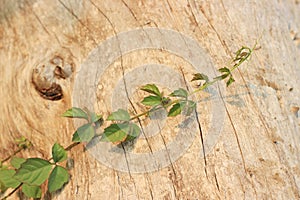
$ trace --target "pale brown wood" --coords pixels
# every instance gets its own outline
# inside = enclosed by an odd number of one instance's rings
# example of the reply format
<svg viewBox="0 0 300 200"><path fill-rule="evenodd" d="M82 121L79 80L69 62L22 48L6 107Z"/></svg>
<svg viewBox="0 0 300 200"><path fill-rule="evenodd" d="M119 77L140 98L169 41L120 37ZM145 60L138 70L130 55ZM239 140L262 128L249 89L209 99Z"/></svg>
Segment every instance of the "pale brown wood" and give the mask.
<svg viewBox="0 0 300 200"><path fill-rule="evenodd" d="M298 1L245 1L241 0L185 1L128 1L97 1L35 0L19 1L2 0L0 6L0 69L1 123L0 158L3 158L17 150L13 140L23 135L33 143L33 148L18 154L18 156L51 158L51 146L56 141L65 146L70 144L71 136L75 129L72 120L62 118L61 114L72 105L76 76L92 51L109 38L119 33L137 29L146 29L150 27L177 31L197 41L215 70L225 65L239 48L244 45L252 47L258 39L258 47L250 60L234 73L236 81L230 88L224 90L224 84L220 84L222 98L220 108L225 116L221 133L214 148L206 154L205 161L199 130L195 129L196 135L191 146L176 162L156 171L145 173L137 173L119 172L100 163L80 145L72 149L68 156L74 160L74 166L70 171L72 178L60 194L51 195L52 199L300 199L300 87L300 48L299 44L300 30L300 5ZM135 50L122 57L123 68L120 67L120 58L109 67L100 81L97 111L103 113L106 118L111 109L109 100L117 81L122 80L123 73L129 72L139 65L150 63L165 64L185 76L187 81L191 80L192 74L196 72L186 60L162 49ZM213 116L209 107L201 101L198 109L200 122L205 140ZM164 147L161 139L149 138L149 144L155 150ZM172 134L166 135L174 130L169 127L165 133L166 140L172 140ZM141 98L140 94L134 97L135 102ZM9 199L17 199L17 193ZM211 105L212 100L208 99L207 104ZM84 102L90 97L82 97ZM137 144L141 148L146 144Z"/></svg>

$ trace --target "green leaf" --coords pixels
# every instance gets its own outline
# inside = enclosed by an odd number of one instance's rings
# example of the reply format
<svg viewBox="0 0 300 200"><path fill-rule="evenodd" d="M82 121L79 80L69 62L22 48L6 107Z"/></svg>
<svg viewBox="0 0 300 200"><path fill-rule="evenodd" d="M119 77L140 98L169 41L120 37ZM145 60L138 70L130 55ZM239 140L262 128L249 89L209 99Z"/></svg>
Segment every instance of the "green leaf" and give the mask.
<svg viewBox="0 0 300 200"><path fill-rule="evenodd" d="M177 90L173 91L170 95L170 96L175 97L180 97L187 98L188 97L188 93L187 90L180 88Z"/></svg>
<svg viewBox="0 0 300 200"><path fill-rule="evenodd" d="M2 165L1 165L0 166L0 170L4 169L8 169L8 166L4 165L3 164L1 162L0 165L1 164L2 164Z"/></svg>
<svg viewBox="0 0 300 200"><path fill-rule="evenodd" d="M26 159L17 157L13 157L10 162L12 166L16 169L19 169L22 163L23 163L27 160Z"/></svg>
<svg viewBox="0 0 300 200"><path fill-rule="evenodd" d="M21 143L26 141L27 139L23 136L19 137L21 138L16 138L15 141L17 143Z"/></svg>
<svg viewBox="0 0 300 200"><path fill-rule="evenodd" d="M217 70L222 73L226 73L230 74L230 69L226 68L228 67L224 67Z"/></svg>
<svg viewBox="0 0 300 200"><path fill-rule="evenodd" d="M230 74L223 74L214 78L216 80L222 80L228 77Z"/></svg>
<svg viewBox="0 0 300 200"><path fill-rule="evenodd" d="M17 171L17 172L14 176L14 178L22 182L32 185L40 185L47 179L52 168L52 166L50 162L46 160L38 158L30 158L25 161Z"/></svg>
<svg viewBox="0 0 300 200"><path fill-rule="evenodd" d="M1 179L0 181L0 194L5 192L8 188L3 184L5 183L2 183Z"/></svg>
<svg viewBox="0 0 300 200"><path fill-rule="evenodd" d="M196 107L196 102L189 100L183 100L185 101L181 101L178 103L174 104L170 110L169 109L168 117L173 117L178 115L182 113L183 114L187 116L189 116L193 111Z"/></svg>
<svg viewBox="0 0 300 200"><path fill-rule="evenodd" d="M246 48L242 47L238 50L237 49L237 53L236 51L235 54L236 56L240 55L240 53Z"/></svg>
<svg viewBox="0 0 300 200"><path fill-rule="evenodd" d="M126 110L122 109L118 109L118 110L112 113L107 119L107 120L116 121L128 121L130 120L130 116L128 112Z"/></svg>
<svg viewBox="0 0 300 200"><path fill-rule="evenodd" d="M72 141L75 142L89 142L95 135L95 130L91 123L89 123L84 125L83 125L77 129L75 133L73 135ZM77 141L74 141L75 140Z"/></svg>
<svg viewBox="0 0 300 200"><path fill-rule="evenodd" d="M26 184L23 184L22 187L22 192L29 198L41 198L42 192L41 187L39 186L30 185Z"/></svg>
<svg viewBox="0 0 300 200"><path fill-rule="evenodd" d="M61 144L55 143L52 148L52 156L55 163L60 162L61 162L67 159L67 154L66 150L60 145Z"/></svg>
<svg viewBox="0 0 300 200"><path fill-rule="evenodd" d="M141 131L140 127L133 123L129 124L129 133L128 131L126 141L131 141L138 137L140 135Z"/></svg>
<svg viewBox="0 0 300 200"><path fill-rule="evenodd" d="M169 104L171 101L171 99L167 97L162 97L161 103L163 106Z"/></svg>
<svg viewBox="0 0 300 200"><path fill-rule="evenodd" d="M157 96L148 96L144 98L141 103L147 106L154 106L159 105L163 102L160 101L162 100L161 97Z"/></svg>
<svg viewBox="0 0 300 200"><path fill-rule="evenodd" d="M206 81L204 82L209 82L209 80L208 76L202 73L196 73L198 74L194 74L194 76L191 81L202 80Z"/></svg>
<svg viewBox="0 0 300 200"><path fill-rule="evenodd" d="M88 116L86 112L81 109L76 107L73 107L69 109L64 113L63 114L62 116L64 117L75 118L83 118L87 120L88 120Z"/></svg>
<svg viewBox="0 0 300 200"><path fill-rule="evenodd" d="M79 136L77 131L73 134L72 138L72 142L81 142L81 138Z"/></svg>
<svg viewBox="0 0 300 200"><path fill-rule="evenodd" d="M235 59L232 61L237 61L241 62L242 60L247 58L250 54L250 52L241 52L240 54L236 55Z"/></svg>
<svg viewBox="0 0 300 200"><path fill-rule="evenodd" d="M18 147L25 149L31 146L32 145L30 141L28 140L23 136L22 137L15 139L15 141L18 145Z"/></svg>
<svg viewBox="0 0 300 200"><path fill-rule="evenodd" d="M233 83L234 82L236 81L234 80L233 76L230 76L230 77L226 83L227 87Z"/></svg>
<svg viewBox="0 0 300 200"><path fill-rule="evenodd" d="M242 59L245 59L251 55L252 50L248 47L243 46L243 47L238 50L235 54L236 56L234 60L232 61L237 61L241 62Z"/></svg>
<svg viewBox="0 0 300 200"><path fill-rule="evenodd" d="M102 119L102 115L99 115L93 112L91 114L91 122L95 123L101 120Z"/></svg>
<svg viewBox="0 0 300 200"><path fill-rule="evenodd" d="M128 133L130 128L128 123L119 124L121 123L117 124L112 124L108 127L104 129L104 132L102 136L101 141L113 142L121 142L125 140L127 136L127 132Z"/></svg>
<svg viewBox="0 0 300 200"><path fill-rule="evenodd" d="M149 84L142 86L141 89L142 90L155 95L161 97L161 93L155 84Z"/></svg>
<svg viewBox="0 0 300 200"><path fill-rule="evenodd" d="M15 170L3 169L1 169L0 172L0 177L1 187L4 191L7 188L17 188L21 183L21 182L15 179L14 176L16 172Z"/></svg>
<svg viewBox="0 0 300 200"><path fill-rule="evenodd" d="M175 103L169 111L168 116L168 117L172 117L176 116L180 114L182 110L182 107L180 103L176 103L176 105Z"/></svg>
<svg viewBox="0 0 300 200"><path fill-rule="evenodd" d="M51 173L49 178L48 185L48 189L50 193L55 191L61 189L65 183L67 183L69 179L69 175L68 171L64 168L60 166L56 166Z"/></svg>

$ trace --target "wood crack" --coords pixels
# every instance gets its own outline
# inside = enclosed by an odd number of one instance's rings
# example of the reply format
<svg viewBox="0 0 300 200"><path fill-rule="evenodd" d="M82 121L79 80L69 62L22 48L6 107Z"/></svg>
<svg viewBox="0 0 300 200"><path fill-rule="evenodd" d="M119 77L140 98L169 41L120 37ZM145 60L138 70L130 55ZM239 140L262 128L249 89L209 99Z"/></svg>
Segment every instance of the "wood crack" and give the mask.
<svg viewBox="0 0 300 200"><path fill-rule="evenodd" d="M134 180L130 170L130 167L127 156L127 152L126 151L123 143L121 143L122 148L124 153L125 158L128 172L131 182L132 181L136 194L139 200L139 196L138 194L136 185L135 180Z"/></svg>
<svg viewBox="0 0 300 200"><path fill-rule="evenodd" d="M44 24L40 18L32 8L30 5L31 4L27 1L25 1L28 7L31 11L38 22L41 26L42 28L47 34L48 35L51 37L53 36ZM62 46L56 34L54 34L55 39L60 46Z"/></svg>
<svg viewBox="0 0 300 200"><path fill-rule="evenodd" d="M127 98L135 113L137 113L137 111L133 103L129 97L128 92L127 86L125 78L125 73L123 61L123 56L120 45L120 41L119 39L114 25L107 15L105 15L105 14L94 2L90 0L91 4L105 17L110 24L112 28L117 40L118 40L118 44L120 55L121 64L122 72L122 77L125 89L126 95ZM138 122L141 127L143 135L144 135L146 141L148 146L151 153L152 155L153 153L153 152L150 144L148 139L145 134L144 129L141 122L140 118L138 118Z"/></svg>
<svg viewBox="0 0 300 200"><path fill-rule="evenodd" d="M139 21L136 16L136 15L126 2L123 0L122 1L122 2L126 7L129 11L140 27L144 32L147 36L150 42L153 43L147 32L144 31L144 27L143 26Z"/></svg>
<svg viewBox="0 0 300 200"><path fill-rule="evenodd" d="M231 125L233 129L233 130L237 143L241 156L244 169L246 174L247 174L246 165L245 166L245 161L241 147L238 135L236 129L232 120L230 114L224 101L222 97L223 104L224 102L225 109Z"/></svg>
<svg viewBox="0 0 300 200"><path fill-rule="evenodd" d="M127 8L136 21L138 22L138 20L135 14L132 10L124 0L122 0L122 2Z"/></svg>
<svg viewBox="0 0 300 200"><path fill-rule="evenodd" d="M161 133L162 131L160 126L158 123L159 133L161 138L163 142L165 150L166 150L169 161L172 169L173 173L175 176L176 178L176 173L175 168L174 166L168 150L166 142L162 134Z"/></svg>
<svg viewBox="0 0 300 200"><path fill-rule="evenodd" d="M196 119L196 120L198 127L201 143L203 155L204 165L204 169L206 177L208 178L207 169L207 161L205 148L204 144L204 140L201 124L199 119L199 115L198 114L197 109L195 109ZM189 91L189 89L187 83L182 67L180 68L181 74L182 75L187 91Z"/></svg>
<svg viewBox="0 0 300 200"><path fill-rule="evenodd" d="M115 171L117 178L118 184L120 188L120 192L121 196L119 194L118 199L122 200L120 199L124 199L124 194L123 189L120 183L120 177L117 171Z"/></svg>
<svg viewBox="0 0 300 200"><path fill-rule="evenodd" d="M230 51L224 40L223 41L220 35L216 29L215 28L211 21L206 14L203 7L201 5L200 8L201 12L209 24L209 25L213 30L216 34L221 44L225 50L228 55L232 58L234 57L232 56Z"/></svg>
<svg viewBox="0 0 300 200"><path fill-rule="evenodd" d="M232 22L230 17L225 7L223 0L220 0L221 4L226 16L229 20L229 21L232 26Z"/></svg>
<svg viewBox="0 0 300 200"><path fill-rule="evenodd" d="M203 135L202 129L198 114L197 110L195 110L196 117L196 121L198 126L199 133L201 141L203 156L204 164L204 168L206 176L207 177L208 177L207 170L207 161L205 149Z"/></svg>
<svg viewBox="0 0 300 200"><path fill-rule="evenodd" d="M203 154L204 165L204 169L206 177L208 177L207 170L207 161L205 149L204 143L204 139L201 125L199 118L199 116L197 110L198 109L195 109L196 119L196 120L198 127L200 137L201 141L202 150ZM180 68L181 74L182 76L187 90L189 91L189 89L187 83L182 67Z"/></svg>
<svg viewBox="0 0 300 200"><path fill-rule="evenodd" d="M266 121L263 116L261 111L258 107L254 100L252 93L250 91L248 84L247 84L245 79L239 68L237 70L242 79L243 83L244 83L252 105L258 115L259 119L262 123L264 129L267 135L270 139L278 156L280 163L286 165L289 169L289 165L285 159L280 154L280 150L273 142L272 138L272 134L269 130L269 128ZM290 179L291 184L293 188L293 193L294 191L295 196L299 196L296 182L293 175L289 173L287 173L287 174ZM254 189L254 186L253 187Z"/></svg>
<svg viewBox="0 0 300 200"><path fill-rule="evenodd" d="M167 0L167 3L169 7L171 12L173 12L173 10L170 4L169 0Z"/></svg>
<svg viewBox="0 0 300 200"><path fill-rule="evenodd" d="M149 175L146 171L145 176L146 180L149 186L150 196L152 200L154 199L154 196L152 188L152 184L149 177Z"/></svg>
<svg viewBox="0 0 300 200"><path fill-rule="evenodd" d="M122 72L122 79L124 84L126 96L135 113L137 113L137 111L134 105L129 97L127 86L125 78L125 71L123 61L123 56L120 44L120 41L118 37L117 32L114 25L107 15L92 1L90 0L90 2L97 10L99 12L104 16L111 26L118 42L118 46L120 55L121 66ZM128 170L130 177L133 182L135 188L136 194L139 200L139 196L138 194L136 185L134 180L131 174L130 169L130 168L126 152L126 150L123 143L121 143L125 158ZM141 128L142 132L144 135L151 153L152 155L153 153L153 152L149 142L144 132L144 130L140 119L138 117L138 121ZM127 5L126 3L125 5Z"/></svg>
<svg viewBox="0 0 300 200"><path fill-rule="evenodd" d="M189 0L187 0L188 5L193 18L196 23L196 27L195 28L199 26L199 24L195 15L192 8L191 3L190 5Z"/></svg>
<svg viewBox="0 0 300 200"><path fill-rule="evenodd" d="M220 193L220 189L217 177L216 173L214 171L214 177L216 185L217 188Z"/></svg>
<svg viewBox="0 0 300 200"><path fill-rule="evenodd" d="M89 31L90 34L92 32L79 18L73 11L64 4L61 0L57 0L73 17L84 27ZM98 43L92 35L90 35L92 40L93 40L94 44L98 44Z"/></svg>
<svg viewBox="0 0 300 200"><path fill-rule="evenodd" d="M176 199L177 197L177 191L175 186L177 186L177 176L174 165L173 164L173 163L168 150L167 147L166 142L162 134L161 133L161 128L158 123L159 131L159 133L164 144L165 149L167 153L167 154L171 167L174 177L175 178L171 178L173 190L175 197Z"/></svg>
<svg viewBox="0 0 300 200"><path fill-rule="evenodd" d="M253 98L253 96L251 92L250 91L249 87L246 82L244 77L239 68L237 70L242 80L245 85L246 89L252 104L255 110L258 115L259 119L262 123L264 129L271 141L272 141L272 134L270 133L269 128L266 121L263 116L261 111L258 107ZM281 156L278 147L272 142L272 144L279 158L281 164L285 164L289 169L289 165L285 159ZM295 192L299 189L297 189L297 185L295 181L294 176L289 173L288 172L288 177L293 180L291 180L291 184L293 188L293 193L294 191L295 196L299 196L298 192ZM224 8L226 14L230 21L231 22L230 18L227 13L222 0L221 0L223 8ZM204 11L201 6L201 11L206 18ZM229 49L226 44L225 42L224 44L227 50L228 49ZM211 24L208 19L207 19L210 24ZM255 190L254 186L252 185L254 189ZM257 20L257 18L254 19ZM256 10L255 8L254 11ZM227 112L227 107L226 110ZM213 29L213 26L212 27ZM238 33L238 30L237 31Z"/></svg>

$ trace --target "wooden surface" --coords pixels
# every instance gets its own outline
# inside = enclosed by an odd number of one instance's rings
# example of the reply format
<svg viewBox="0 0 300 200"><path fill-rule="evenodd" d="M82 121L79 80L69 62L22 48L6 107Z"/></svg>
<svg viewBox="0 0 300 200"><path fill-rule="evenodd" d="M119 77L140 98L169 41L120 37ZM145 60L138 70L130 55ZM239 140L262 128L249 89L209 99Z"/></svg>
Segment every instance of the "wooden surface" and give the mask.
<svg viewBox="0 0 300 200"><path fill-rule="evenodd" d="M236 83L225 91L221 90L222 100L221 109L225 116L221 134L215 146L206 156L206 163L201 155L202 147L199 130L190 148L176 161L163 169L145 173L133 173L119 172L100 163L80 146L73 149L68 155L74 160L74 166L70 171L72 178L61 193L52 195L52 199L293 199L300 199L300 80L300 25L300 5L298 1L248 1L244 0L182 1L95 1L34 0L20 1L2 0L0 6L0 93L1 99L0 114L0 158L5 157L16 149L14 139L23 135L33 143L33 148L20 154L25 157L39 156L49 159L52 144L56 141L66 146L70 143L71 137L75 127L70 119L62 119L61 114L72 105L76 75L80 72L80 67L89 57L90 52L115 34L140 28L144 29L152 27L177 31L197 41L213 65L215 70L223 66L242 45L253 46L257 38L259 50L255 51L250 61L242 66L240 70L235 72ZM103 105L94 108L106 116L109 111L109 102L103 100L105 94L109 95L115 86L114 79L118 80L138 64L153 63L165 64L183 74L188 81L194 72L184 59L162 50L136 50L125 56L122 69L116 60L103 78L98 98L102 100ZM205 139L212 115L211 110L205 109L205 104L201 103L203 110L198 115ZM149 142L154 148L159 148L160 140L151 138ZM60 67L53 73L56 66ZM10 199L17 199L16 195ZM110 73L113 68L114 74Z"/></svg>

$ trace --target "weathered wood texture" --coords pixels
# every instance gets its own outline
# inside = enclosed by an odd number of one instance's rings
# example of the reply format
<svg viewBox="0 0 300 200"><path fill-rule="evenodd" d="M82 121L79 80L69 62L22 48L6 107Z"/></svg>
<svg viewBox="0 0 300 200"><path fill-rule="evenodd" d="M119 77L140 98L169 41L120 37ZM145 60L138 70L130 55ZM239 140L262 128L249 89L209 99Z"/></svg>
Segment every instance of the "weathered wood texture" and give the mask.
<svg viewBox="0 0 300 200"><path fill-rule="evenodd" d="M118 33L139 28L155 27L175 30L196 40L209 56L215 69L222 67L242 45L253 46L258 38L258 49L254 53L250 61L242 66L240 70L235 72L236 82L222 94L222 108L225 118L221 134L216 144L211 152L207 152L206 163L201 155L202 147L199 130L190 148L177 161L162 169L148 173L130 174L111 169L100 163L80 146L73 149L68 155L74 160L74 167L69 171L72 175L71 180L60 194L52 195L52 199L292 199L300 199L300 80L300 4L297 0L281 1L214 0L210 1L128 1L96 1L36 0L20 1L2 0L0 4L0 74L0 94L1 98L0 111L0 132L1 140L0 157L5 157L16 149L14 139L23 135L33 143L34 147L28 151L22 152L18 156L40 156L49 159L52 145L55 141L67 146L70 142L74 127L71 120L61 118L61 114L72 105L72 96L77 73L91 51L108 38ZM116 80L139 64L148 63L159 63L167 65L185 75L187 80L191 79L193 71L185 60L170 53L150 49L133 51L123 58L124 69L119 67L120 62L113 63L103 78L98 97L110 95ZM199 114L199 119L205 139L211 116L211 109L205 109L205 104L201 103L203 109ZM111 102L102 101L96 111L103 112L106 117ZM150 138L149 143L155 150L157 143L162 144L159 138ZM46 71L53 70L55 66L61 66L64 71L63 75L58 67L55 75ZM42 79L44 71L49 75L47 80ZM54 80L57 85L51 85ZM16 194L11 199L18 198Z"/></svg>

